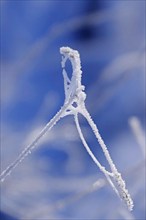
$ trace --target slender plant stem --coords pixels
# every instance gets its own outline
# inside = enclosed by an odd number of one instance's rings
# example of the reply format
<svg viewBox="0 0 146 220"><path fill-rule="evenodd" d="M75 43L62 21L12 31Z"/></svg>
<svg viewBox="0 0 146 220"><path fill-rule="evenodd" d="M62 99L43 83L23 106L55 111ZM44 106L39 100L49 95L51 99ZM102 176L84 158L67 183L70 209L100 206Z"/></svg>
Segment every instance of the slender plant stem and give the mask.
<svg viewBox="0 0 146 220"><path fill-rule="evenodd" d="M117 170L110 155L104 142L102 138L96 125L92 119L89 113L86 108L85 106L82 110L82 113L83 115L86 119L95 135L101 147L108 162L113 173L116 173L117 171Z"/></svg>
<svg viewBox="0 0 146 220"><path fill-rule="evenodd" d="M123 180L121 175L116 168L114 163L113 162L105 144L100 134L96 125L93 121L89 113L86 108L84 103L82 103L82 108L80 108L80 113L86 118L98 141L101 147L108 162L112 171L112 176L114 180L115 184L114 184L106 170L104 171L103 169L103 172L105 175L108 181L112 187L113 189L120 198L125 202L127 206L130 211L133 209L133 202L130 195L127 190L126 187L124 180ZM88 153L90 154L89 151ZM86 144L85 142L84 144ZM116 183L116 187L115 185ZM92 158L93 160L93 157ZM95 163L95 160L94 161Z"/></svg>
<svg viewBox="0 0 146 220"><path fill-rule="evenodd" d="M66 102L57 113L46 125L41 131L37 137L35 138L33 142L26 147L14 162L13 162L1 173L0 177L0 181L3 182L8 175L18 166L18 164L22 162L27 155L31 153L31 152L38 144L38 143L43 136L60 120L64 115L66 111L72 103L74 99L74 97L72 97L67 104Z"/></svg>
<svg viewBox="0 0 146 220"><path fill-rule="evenodd" d="M74 116L75 122L77 129L78 132L82 142L84 146L88 153L91 157L95 163L103 173L105 173L110 176L113 176L113 173L111 173L105 169L105 167L100 164L100 163L90 149L83 135L79 122L78 118L78 114L75 114Z"/></svg>

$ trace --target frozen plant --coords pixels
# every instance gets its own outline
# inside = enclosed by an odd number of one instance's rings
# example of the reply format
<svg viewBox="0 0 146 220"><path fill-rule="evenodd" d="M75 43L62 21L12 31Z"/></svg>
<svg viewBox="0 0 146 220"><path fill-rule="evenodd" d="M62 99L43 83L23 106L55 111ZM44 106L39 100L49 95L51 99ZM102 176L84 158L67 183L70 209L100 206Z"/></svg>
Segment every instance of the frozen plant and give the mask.
<svg viewBox="0 0 146 220"><path fill-rule="evenodd" d="M39 141L46 133L48 131L63 117L67 115L73 115L78 132L82 142L88 153L91 157L95 163L103 173L110 184L119 197L125 202L130 212L133 208L133 202L126 188L125 183L121 175L118 171L114 164L105 144L98 130L96 125L93 121L89 113L86 108L85 103L86 95L84 91L85 87L81 84L82 73L81 68L80 57L79 52L68 47L61 47L60 52L62 55L62 64L64 81L65 99L64 104L58 112L47 124L40 133L31 144L27 146L13 163L4 170L0 176L1 183L5 180L5 179L20 162L35 148ZM83 115L86 119L88 123L95 135L101 147L108 162L110 166L111 171L107 171L104 166L102 166L90 149L83 135L79 122L78 116L79 114ZM72 65L72 76L70 80L65 69L65 65L68 58Z"/></svg>

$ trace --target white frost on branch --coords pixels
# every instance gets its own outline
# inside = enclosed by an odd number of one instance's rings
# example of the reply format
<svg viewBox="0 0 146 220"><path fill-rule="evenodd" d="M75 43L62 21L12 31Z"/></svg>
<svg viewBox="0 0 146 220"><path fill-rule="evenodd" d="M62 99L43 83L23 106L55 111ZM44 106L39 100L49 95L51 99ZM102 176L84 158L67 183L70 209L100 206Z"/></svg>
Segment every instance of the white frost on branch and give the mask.
<svg viewBox="0 0 146 220"><path fill-rule="evenodd" d="M91 157L95 163L104 174L106 177L108 181L114 190L119 196L127 205L128 209L131 210L133 209L133 202L127 189L124 180L123 180L121 175L118 171L115 165L101 136L98 130L96 125L93 121L90 115L85 106L85 103L86 95L84 91L85 87L81 84L82 73L81 68L80 57L78 51L72 50L71 48L67 47L63 47L59 50L63 56L62 61L63 73L64 77L65 95L66 96L65 103L72 97L75 97L73 104L70 105L66 112L66 114L73 114L74 116L75 122L80 138L88 153ZM94 133L100 145L109 164L111 169L111 172L107 171L104 166L102 166L90 149L83 135L81 128L79 124L78 115L78 113L82 114L86 119L87 120L89 125ZM65 68L65 64L67 60L68 59L69 59L72 65L73 73L72 72L72 77L70 80L68 77Z"/></svg>
<svg viewBox="0 0 146 220"><path fill-rule="evenodd" d="M133 202L127 189L125 183L113 162L106 146L97 128L85 106L86 95L84 91L85 87L82 85L81 81L82 75L80 57L79 52L68 47L61 47L60 52L62 55L62 63L64 82L65 99L64 104L58 112L47 124L40 133L30 145L28 145L15 161L3 171L0 177L1 182L5 180L6 176L8 176L17 165L34 149L42 137L63 117L67 115L74 115L75 122L79 135L84 146L91 157L95 163L104 174L106 176L107 180L118 195L126 204L130 212L133 208ZM78 116L79 113L83 115L86 119L93 132L99 143L110 166L111 171L107 171L104 166L102 166L90 149L84 137L79 123ZM72 65L72 76L70 80L65 69L65 65L68 58Z"/></svg>

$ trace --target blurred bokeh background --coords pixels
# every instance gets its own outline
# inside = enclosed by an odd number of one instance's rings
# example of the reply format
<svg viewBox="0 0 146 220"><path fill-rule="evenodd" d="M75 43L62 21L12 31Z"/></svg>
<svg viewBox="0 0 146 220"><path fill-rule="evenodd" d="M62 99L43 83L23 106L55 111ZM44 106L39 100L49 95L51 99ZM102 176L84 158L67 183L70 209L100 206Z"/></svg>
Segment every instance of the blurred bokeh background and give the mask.
<svg viewBox="0 0 146 220"><path fill-rule="evenodd" d="M48 121L53 117L63 104L64 100L64 90L59 47L64 46L69 46L79 51L81 58L83 74L82 81L86 88L86 106L95 121L117 167L125 180L130 193L134 201L134 210L130 213L115 194L91 159L82 145L76 130L72 116L64 118L44 137L39 145L13 172L1 186L1 219L23 219L27 220L38 219L95 219L99 220L110 219L145 220L145 175L144 171L145 151L145 122L145 36L145 1L131 0L124 1L74 0L69 1L49 0L11 1L1 0L1 136L1 170L5 169L34 138ZM80 121L85 135L91 148L101 163L109 168L99 145L86 122L81 116Z"/></svg>

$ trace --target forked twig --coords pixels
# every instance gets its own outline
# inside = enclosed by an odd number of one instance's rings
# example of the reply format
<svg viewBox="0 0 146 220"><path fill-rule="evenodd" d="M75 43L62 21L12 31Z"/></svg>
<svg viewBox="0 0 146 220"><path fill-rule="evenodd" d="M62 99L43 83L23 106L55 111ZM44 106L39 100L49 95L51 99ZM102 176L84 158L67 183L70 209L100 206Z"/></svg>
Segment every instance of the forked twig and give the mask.
<svg viewBox="0 0 146 220"><path fill-rule="evenodd" d="M9 175L12 171L32 150L37 145L40 140L46 133L48 131L63 117L67 115L74 115L75 122L79 135L84 146L91 157L95 163L104 174L112 187L121 199L125 202L130 212L133 208L133 202L126 188L125 183L113 162L105 144L97 128L85 106L86 95L84 91L85 87L81 84L82 73L81 68L80 57L79 52L68 47L63 47L59 49L62 56L62 64L64 81L65 99L64 104L59 111L50 121L43 129L33 142L28 146L24 150L14 162L8 167L4 170L0 176L0 181L4 181L7 175ZM78 116L79 113L83 115L86 119L88 123L95 135L101 147L108 162L110 166L111 172L106 170L104 166L102 166L90 149L84 137L79 123ZM70 80L65 69L65 65L68 58L72 65L73 72Z"/></svg>
<svg viewBox="0 0 146 220"><path fill-rule="evenodd" d="M113 162L105 144L98 130L96 125L93 121L90 115L85 106L85 103L86 95L84 91L84 87L81 83L81 78L82 74L81 70L80 59L78 52L73 50L72 49L67 47L63 47L60 52L64 55L63 59L62 64L63 69L65 67L65 63L68 59L70 60L72 64L73 72L72 79L70 80L65 80L69 82L65 84L66 98L67 99L71 98L74 94L75 95L75 99L72 105L71 104L68 109L66 113L67 114L73 114L74 116L76 126L81 140L87 151L95 163L104 174L106 177L108 181L114 190L119 196L127 205L129 210L133 210L133 202L126 188L124 180L123 180L121 175L118 171ZM107 171L104 166L102 166L90 149L84 137L80 127L78 117L78 113L82 114L86 119L89 125L93 131L100 145L109 164L111 169L111 172ZM63 70L65 74L65 79L68 79L67 74L65 70ZM73 105L74 103L77 105Z"/></svg>

